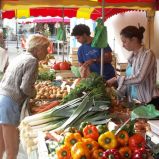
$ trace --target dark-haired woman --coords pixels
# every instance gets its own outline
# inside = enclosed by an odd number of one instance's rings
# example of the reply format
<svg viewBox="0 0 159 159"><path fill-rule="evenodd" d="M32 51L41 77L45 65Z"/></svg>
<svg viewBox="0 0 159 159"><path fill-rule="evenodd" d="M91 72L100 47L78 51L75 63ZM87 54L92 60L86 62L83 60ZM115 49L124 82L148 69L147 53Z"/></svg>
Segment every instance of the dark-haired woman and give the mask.
<svg viewBox="0 0 159 159"><path fill-rule="evenodd" d="M121 40L125 49L132 52L128 60L128 66L126 72L126 76L122 76L115 78L112 79L107 82L110 85L114 84L117 80L118 84L118 88L117 89L120 95L128 95L128 99L133 100L131 99L135 99L139 101L144 104L146 104L150 103L155 105L158 110L159 108L159 91L157 88L156 83L157 65L156 58L154 54L151 49L146 49L144 45L142 44L143 34L145 32L145 28L141 26L139 28L135 26L128 26L124 28L123 28L120 33L121 37Z"/></svg>

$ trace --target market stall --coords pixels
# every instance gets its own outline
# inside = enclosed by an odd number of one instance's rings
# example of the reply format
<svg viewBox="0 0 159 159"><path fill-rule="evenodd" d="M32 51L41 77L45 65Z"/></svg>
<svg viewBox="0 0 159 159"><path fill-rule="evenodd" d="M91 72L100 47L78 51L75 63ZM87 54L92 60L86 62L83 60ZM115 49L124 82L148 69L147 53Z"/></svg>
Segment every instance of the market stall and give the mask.
<svg viewBox="0 0 159 159"><path fill-rule="evenodd" d="M29 156L30 156L34 153L34 159L39 158L43 159L48 158L59 158L63 157L76 159L82 157L87 159L100 158L110 158L110 156L116 156L115 158L133 158L137 157L141 159L143 154L148 158L148 156L152 157L152 154L157 156L158 152L158 134L151 128L151 130L147 124L147 119L154 118L159 116L158 112L150 106L151 113L143 113L147 111L144 106L139 110L133 108L140 108L134 103L123 102L118 105L115 91L106 87L104 82L101 77L91 74L89 78L79 80L74 78L70 80L62 78L58 81L53 80L41 82L42 81L36 83L37 93L38 91L36 98L30 101L30 116L26 117L21 121L20 128L20 135L21 141ZM150 126L158 127L152 121L148 121ZM91 2L90 6L97 3L98 2ZM137 132L137 136L134 136L133 132ZM130 109L129 104L134 104ZM145 120L138 120L139 117ZM5 9L4 1L2 5ZM47 73L51 71L48 69ZM20 3L16 4L20 6ZM49 75L43 77L49 77ZM146 132L146 138L144 136ZM146 140L148 144L146 145Z"/></svg>
<svg viewBox="0 0 159 159"><path fill-rule="evenodd" d="M147 124L147 119L159 116L159 111L156 111L150 104L148 108L144 106L139 107L133 103L123 102L119 104L116 103L116 95L113 89L107 88L101 77L94 74L92 74L86 79L63 79L60 84L55 86L54 83L45 81L43 82L38 82L35 87L37 88L37 94L36 98L31 100L30 105L31 114L23 119L19 127L20 129L20 137L24 148L30 157L42 159L48 158L52 159L64 157L77 159L77 156L85 156L86 159L98 159L102 158L102 155L107 159L108 156L114 155L119 158L127 158L127 154L131 159L144 154L145 158L152 158L152 155L157 155L158 149L154 151L155 143L154 139L158 135L151 136L158 132L155 128L157 127L157 119L155 122L149 119ZM80 151L80 154L76 154L76 151ZM146 141L152 138L152 141ZM146 142L150 145L146 146ZM138 148L137 145L141 145ZM83 146L86 149L82 149Z"/></svg>
<svg viewBox="0 0 159 159"><path fill-rule="evenodd" d="M24 149L27 153L29 158L40 159L50 158L51 159L60 158L63 154L65 157L77 159L77 155L74 150L78 144L87 145L84 151L81 146L81 155L84 155L88 159L101 158L102 153L104 156L115 155L123 157L129 155L129 159L145 153L146 158L149 159L158 154L158 150L154 148L159 145L154 143L157 136L151 136L157 133L157 125L149 118L155 118L159 115L159 111L155 110L153 106L149 105L148 107L143 106L139 107L139 105L134 103L128 103L127 101L117 102L117 95L114 89L106 86L104 80L99 76L93 73L87 78L83 79L76 75L71 77L65 76L59 78L55 75L61 71L66 72L69 66L60 62L53 65L50 65L52 58L48 58L48 60L40 62L39 67L39 73L38 80L35 85L37 92L36 98L30 99L28 106L29 110L29 114L26 117L26 112L22 112L24 115L19 127L20 131L20 138ZM142 144L142 149L135 147L135 150L133 144ZM111 139L113 143L105 143L105 141ZM133 142L138 138L138 142ZM126 134L126 137L121 137Z"/></svg>

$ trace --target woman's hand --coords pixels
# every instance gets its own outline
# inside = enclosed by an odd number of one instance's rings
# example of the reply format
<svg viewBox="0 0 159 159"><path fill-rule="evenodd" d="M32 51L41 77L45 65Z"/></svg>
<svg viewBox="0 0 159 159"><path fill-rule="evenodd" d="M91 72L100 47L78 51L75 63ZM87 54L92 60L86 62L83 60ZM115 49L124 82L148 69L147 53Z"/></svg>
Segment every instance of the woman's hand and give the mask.
<svg viewBox="0 0 159 159"><path fill-rule="evenodd" d="M110 87L114 86L117 82L117 78L115 77L112 78L106 81L106 84Z"/></svg>

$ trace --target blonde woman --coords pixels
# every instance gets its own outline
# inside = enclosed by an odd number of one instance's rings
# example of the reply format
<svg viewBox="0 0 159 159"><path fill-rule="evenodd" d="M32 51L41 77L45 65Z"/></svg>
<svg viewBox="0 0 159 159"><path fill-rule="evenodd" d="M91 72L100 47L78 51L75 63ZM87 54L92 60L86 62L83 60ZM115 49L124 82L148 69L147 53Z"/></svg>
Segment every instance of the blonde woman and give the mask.
<svg viewBox="0 0 159 159"><path fill-rule="evenodd" d="M26 52L18 56L13 60L12 61L7 68L5 73L0 84L0 159L2 159L4 151L5 153L6 151L7 159L16 159L18 153L19 145L19 133L17 127L19 123L20 117L20 113L21 107L24 101L27 97L32 97L36 95L35 91L34 84L36 80L38 72L38 61L43 60L44 60L46 56L48 53L48 49L50 45L50 41L45 37L41 35L34 35L28 38L26 45Z"/></svg>

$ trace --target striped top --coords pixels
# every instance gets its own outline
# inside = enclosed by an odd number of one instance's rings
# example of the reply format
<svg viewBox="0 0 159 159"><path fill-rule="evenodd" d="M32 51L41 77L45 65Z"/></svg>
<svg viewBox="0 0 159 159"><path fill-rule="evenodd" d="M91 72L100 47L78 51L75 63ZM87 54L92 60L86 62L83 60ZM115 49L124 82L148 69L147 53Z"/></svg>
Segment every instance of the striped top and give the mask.
<svg viewBox="0 0 159 159"><path fill-rule="evenodd" d="M151 50L145 49L145 47L143 45L139 50L137 54L133 53L131 55L129 59L128 60L128 65L129 63L132 67L132 70L133 72L131 76L127 77L124 78L123 85L127 86L130 85L135 85L137 92L138 100L143 103L147 103L151 101L153 97L159 97L159 91L157 88L156 83L157 65L156 58L154 54ZM130 99L130 96L129 97Z"/></svg>

